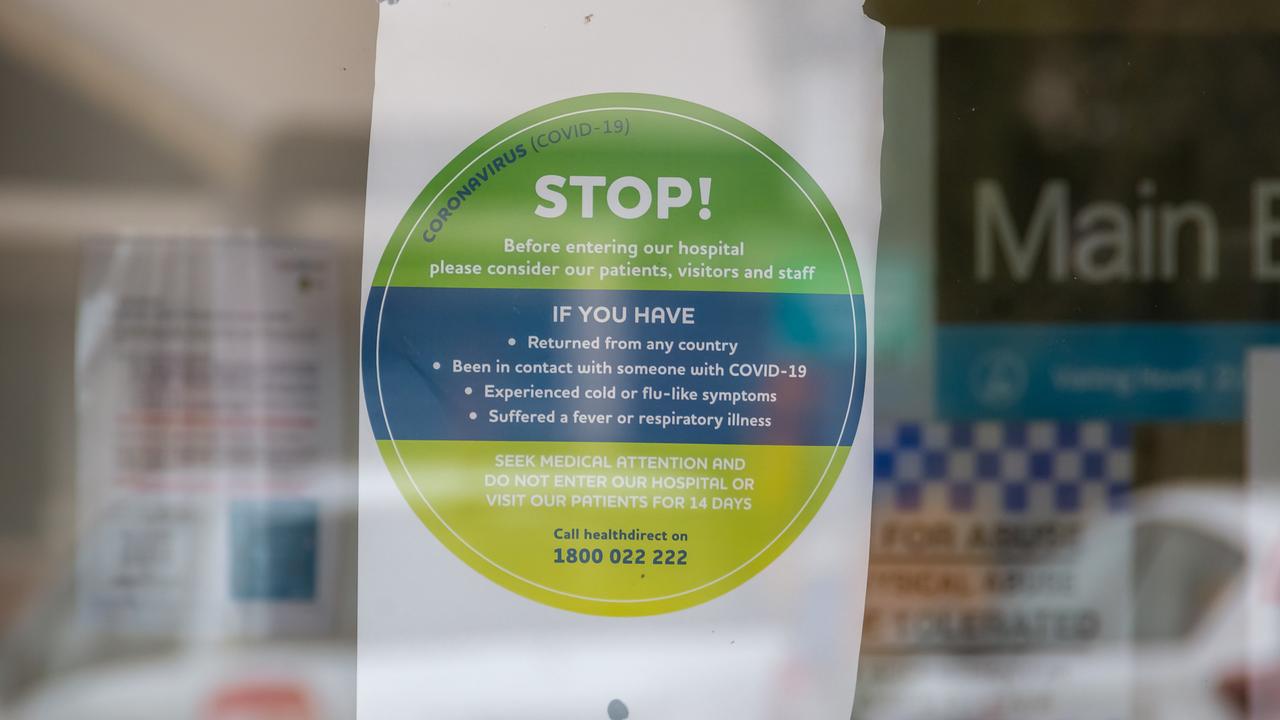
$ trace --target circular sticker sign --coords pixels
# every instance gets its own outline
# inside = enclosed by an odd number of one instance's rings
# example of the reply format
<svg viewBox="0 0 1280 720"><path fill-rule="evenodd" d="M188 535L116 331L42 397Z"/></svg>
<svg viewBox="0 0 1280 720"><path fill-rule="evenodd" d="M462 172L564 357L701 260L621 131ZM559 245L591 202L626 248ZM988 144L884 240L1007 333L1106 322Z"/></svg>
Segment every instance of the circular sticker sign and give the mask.
<svg viewBox="0 0 1280 720"><path fill-rule="evenodd" d="M483 136L435 175L405 214L381 257L368 298L362 341L362 374L369 415L380 452L404 497L434 536L466 564L510 591L557 608L600 615L637 616L681 610L723 595L760 572L796 539L822 505L846 460L861 410L867 357L865 310L857 262L843 226L822 190L794 160L766 137L731 117L692 103L652 95L606 94L562 100L519 116Z"/></svg>

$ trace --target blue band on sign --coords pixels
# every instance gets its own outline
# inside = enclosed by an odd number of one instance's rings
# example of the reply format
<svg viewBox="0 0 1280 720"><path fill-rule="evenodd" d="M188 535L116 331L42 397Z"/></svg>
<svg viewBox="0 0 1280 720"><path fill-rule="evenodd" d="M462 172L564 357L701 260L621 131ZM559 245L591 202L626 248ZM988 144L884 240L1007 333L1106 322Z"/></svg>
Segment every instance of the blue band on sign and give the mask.
<svg viewBox="0 0 1280 720"><path fill-rule="evenodd" d="M365 352L377 349L379 361L363 363L365 388L387 387L396 392L366 393L376 438L388 439L387 419L401 440L613 441L709 444L830 445L833 430L827 418L845 416L853 386L854 405L841 444L851 444L865 388L850 374L848 359L856 353L858 367L866 360L865 307L862 295L853 297L857 323L848 324L849 296L805 294L490 289L481 294L465 288L372 288L368 312L382 312L381 322L365 321ZM611 400L638 417L728 409L746 418L766 407L775 424L672 427L500 422L508 410L537 414L565 411L576 404L563 398L519 396L529 388L583 394L608 385L618 396L598 398L606 413ZM541 339L565 339L565 328L552 325L555 306L664 306L693 308L698 325L656 324L646 327L642 338L629 336L635 324L584 326L570 340L592 343L594 350L540 346ZM476 344L476 327L483 327L487 337L508 337L516 343L499 351ZM594 374L594 369L632 363L647 369L636 375ZM456 422L464 408L480 406L483 412L471 423ZM800 372L809 391L801 396L793 382L785 393L779 384L794 380ZM649 343L671 343L669 363ZM683 368L685 375L661 375L665 366ZM701 367L720 374L692 376L687 374ZM497 363L506 363L508 372L498 372ZM416 339L432 338L429 348ZM709 338L705 327L717 328Z"/></svg>

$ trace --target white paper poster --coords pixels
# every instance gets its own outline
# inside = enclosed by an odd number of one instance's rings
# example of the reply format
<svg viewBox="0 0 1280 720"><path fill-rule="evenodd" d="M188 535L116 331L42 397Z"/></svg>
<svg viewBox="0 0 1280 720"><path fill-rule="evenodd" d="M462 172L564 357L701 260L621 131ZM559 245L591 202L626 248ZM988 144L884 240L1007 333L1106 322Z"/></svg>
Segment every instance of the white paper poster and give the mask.
<svg viewBox="0 0 1280 720"><path fill-rule="evenodd" d="M865 584L871 491L871 325L879 202L882 31L850 3L814 2L799 8L665 2L626 6L532 2L425 3L412 0L382 7L366 215L361 371L358 713L361 718L847 718L852 706Z"/></svg>
<svg viewBox="0 0 1280 720"><path fill-rule="evenodd" d="M323 632L334 627L338 550L332 519L352 502L342 486L341 355L337 322L337 257L332 247L238 237L156 237L93 240L84 245L81 269L82 297L77 326L77 375L80 555L77 591L80 618L105 632L224 636Z"/></svg>

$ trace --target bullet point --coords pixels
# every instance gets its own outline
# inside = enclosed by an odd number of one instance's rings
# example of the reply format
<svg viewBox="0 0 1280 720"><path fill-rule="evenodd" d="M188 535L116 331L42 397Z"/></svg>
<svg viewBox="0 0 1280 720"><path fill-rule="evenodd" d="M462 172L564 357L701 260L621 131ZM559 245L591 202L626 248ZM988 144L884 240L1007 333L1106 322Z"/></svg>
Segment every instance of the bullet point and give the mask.
<svg viewBox="0 0 1280 720"><path fill-rule="evenodd" d="M509 346L515 346L516 344L516 339L514 338L509 338L508 343Z"/></svg>
<svg viewBox="0 0 1280 720"><path fill-rule="evenodd" d="M473 411L469 413L469 419L473 420L477 419L477 413Z"/></svg>
<svg viewBox="0 0 1280 720"><path fill-rule="evenodd" d="M441 363L437 361L432 364L433 369L438 370L441 368Z"/></svg>
<svg viewBox="0 0 1280 720"><path fill-rule="evenodd" d="M469 387L465 387L464 392L467 395L471 395L473 391L472 387L467 386Z"/></svg>

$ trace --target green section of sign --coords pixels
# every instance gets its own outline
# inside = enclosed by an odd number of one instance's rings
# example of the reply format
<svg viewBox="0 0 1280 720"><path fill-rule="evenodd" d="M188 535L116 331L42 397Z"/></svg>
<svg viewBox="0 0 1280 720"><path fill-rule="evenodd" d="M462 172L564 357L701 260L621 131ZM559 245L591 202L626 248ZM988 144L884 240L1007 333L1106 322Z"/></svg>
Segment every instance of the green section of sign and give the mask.
<svg viewBox="0 0 1280 720"><path fill-rule="evenodd" d="M401 441L380 441L379 448L401 490L425 525L457 556L495 582L531 599L573 611L610 616L650 615L690 607L729 591L769 564L799 535L825 499L846 459L849 447L682 445L627 443Z"/></svg>
<svg viewBox="0 0 1280 720"><path fill-rule="evenodd" d="M741 122L697 104L649 95L604 94L566 100L526 113L500 126L467 148L426 186L395 231L375 275L374 285L492 288L665 290L861 294L858 270L845 231L829 201L805 171L779 147ZM539 195L539 181L549 177L563 178ZM532 240L541 245L522 248L515 244Z"/></svg>

